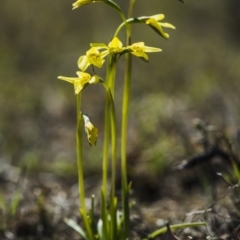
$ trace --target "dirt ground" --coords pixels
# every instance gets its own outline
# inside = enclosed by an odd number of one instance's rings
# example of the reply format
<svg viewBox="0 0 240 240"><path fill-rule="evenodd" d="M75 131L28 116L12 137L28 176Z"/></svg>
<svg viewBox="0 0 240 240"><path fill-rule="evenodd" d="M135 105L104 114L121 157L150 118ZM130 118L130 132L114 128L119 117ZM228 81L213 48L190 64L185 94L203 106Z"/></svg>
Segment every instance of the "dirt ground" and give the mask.
<svg viewBox="0 0 240 240"><path fill-rule="evenodd" d="M198 155L189 158L186 162L172 166L165 173L153 176L145 171L134 175L129 174L129 178L133 183L131 201L134 202L131 212L131 239L145 239L148 234L157 229L163 227L166 223L173 224L188 222L206 222L206 226L176 230L173 234L180 239L240 239L239 229L240 219L239 215L240 205L240 190L239 185L230 183L231 167L223 158L216 156L209 158L200 164L197 162L202 155ZM52 174L43 173L31 174L25 174L24 170L5 164L0 177L0 183L3 194L8 201L1 201L0 217L0 239L4 240L21 239L27 240L34 239L50 240L81 239L81 237L64 222L64 218L70 218L80 223L78 208L78 189L75 178L65 178ZM96 193L96 210L99 206L98 197L99 187L101 183L99 175L86 178L87 204L91 195ZM226 168L224 174L216 174L216 167ZM173 238L159 237L156 239L177 239ZM229 169L230 174L225 174Z"/></svg>

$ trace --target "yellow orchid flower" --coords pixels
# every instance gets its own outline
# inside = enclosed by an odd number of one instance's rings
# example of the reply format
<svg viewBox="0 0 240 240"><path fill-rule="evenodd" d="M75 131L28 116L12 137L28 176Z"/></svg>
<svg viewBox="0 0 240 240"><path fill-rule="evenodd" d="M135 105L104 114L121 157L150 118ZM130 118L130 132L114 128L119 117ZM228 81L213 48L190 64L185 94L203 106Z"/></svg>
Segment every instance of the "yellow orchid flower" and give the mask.
<svg viewBox="0 0 240 240"><path fill-rule="evenodd" d="M174 29L176 29L176 27L169 23L165 23L159 22L165 18L164 14L158 14L156 15L151 16L144 22L147 24L160 34L162 36L165 38L169 38L169 34L168 34L163 31L163 27Z"/></svg>
<svg viewBox="0 0 240 240"><path fill-rule="evenodd" d="M123 51L124 50L122 42L116 37L114 37L110 43L108 45L109 51L115 53L119 53Z"/></svg>
<svg viewBox="0 0 240 240"><path fill-rule="evenodd" d="M102 43L94 43L90 44L91 46L92 47L93 47L99 50L102 49L107 49L100 54L104 57L108 55L109 53L113 53L115 54L120 53L126 49L123 46L122 42L116 37L114 37L111 42L107 45Z"/></svg>
<svg viewBox="0 0 240 240"><path fill-rule="evenodd" d="M88 116L83 114L83 118L85 127L85 129L90 146L95 145L96 145L97 140L98 136L98 130L91 122Z"/></svg>
<svg viewBox="0 0 240 240"><path fill-rule="evenodd" d="M99 82L100 80L100 79L97 75L91 76L90 74L79 71L77 73L78 77L69 77L59 76L58 79L66 81L72 83L74 86L75 94L79 94L82 89L88 84L94 84Z"/></svg>
<svg viewBox="0 0 240 240"><path fill-rule="evenodd" d="M147 56L146 52L158 52L163 51L159 48L157 48L145 46L144 42L138 42L133 44L126 48L129 49L131 52L131 54L136 55L134 56L145 58L143 59L148 60L148 54Z"/></svg>
<svg viewBox="0 0 240 240"><path fill-rule="evenodd" d="M86 4L97 2L106 2L106 0L78 0L72 4L73 8L72 7L73 10L82 6Z"/></svg>
<svg viewBox="0 0 240 240"><path fill-rule="evenodd" d="M78 67L82 70L80 71L85 71L90 64L91 64L100 68L102 67L105 60L103 58L106 56L100 52L99 51L97 48L93 47L88 51L87 50L86 55L82 56L78 59Z"/></svg>

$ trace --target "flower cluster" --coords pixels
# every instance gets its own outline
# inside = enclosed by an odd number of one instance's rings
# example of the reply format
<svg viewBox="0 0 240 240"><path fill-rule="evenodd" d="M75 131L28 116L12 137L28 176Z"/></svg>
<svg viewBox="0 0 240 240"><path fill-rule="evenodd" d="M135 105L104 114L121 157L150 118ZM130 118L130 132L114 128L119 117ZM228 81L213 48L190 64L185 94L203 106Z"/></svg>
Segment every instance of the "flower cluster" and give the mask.
<svg viewBox="0 0 240 240"><path fill-rule="evenodd" d="M82 71L76 71L77 77L71 77L59 76L58 79L66 81L74 85L74 90L76 95L80 93L87 85L91 84L95 84L99 82L104 82L99 76L95 75L91 76L90 74L85 72L87 68L91 65L100 68L102 67L105 61L105 57L110 54L122 56L121 55L126 52L130 52L133 55L141 58L147 61L149 56L145 53L153 52L157 52L162 51L160 48L156 48L147 46L145 46L144 42L138 42L126 47L124 47L121 41L116 37L114 37L111 42L107 45L103 43L94 43L90 44L91 48L87 51L85 55L79 57L77 64L79 69ZM95 145L97 140L98 134L98 129L92 124L90 120L86 115L82 115L84 121L85 129L90 146ZM75 7L79 7L81 5L89 3L89 1L79 1L75 3ZM146 23L149 21L152 19L148 19ZM151 24L151 22L148 23Z"/></svg>
<svg viewBox="0 0 240 240"><path fill-rule="evenodd" d="M129 52L132 54L145 60L148 60L148 55L145 53L152 52L156 52L163 51L159 48L145 46L144 42L135 43L127 47L123 47L122 42L116 37L114 37L111 42L107 45L103 43L92 43L90 46L92 47L86 53L86 55L80 56L77 63L78 66L81 71L77 71L77 77L70 77L60 76L57 78L71 83L74 85L75 94L79 94L88 84L94 84L99 82L102 79L96 75L92 76L84 71L91 65L101 68L105 61L105 57L109 54L120 54L124 52Z"/></svg>

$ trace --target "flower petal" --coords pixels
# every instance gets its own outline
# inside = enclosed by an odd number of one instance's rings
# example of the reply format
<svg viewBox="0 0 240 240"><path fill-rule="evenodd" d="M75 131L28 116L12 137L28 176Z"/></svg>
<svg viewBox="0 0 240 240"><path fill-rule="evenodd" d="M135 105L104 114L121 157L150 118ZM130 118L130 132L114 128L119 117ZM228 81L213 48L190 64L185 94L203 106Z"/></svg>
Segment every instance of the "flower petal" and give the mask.
<svg viewBox="0 0 240 240"><path fill-rule="evenodd" d="M163 50L159 48L157 48L145 46L144 48L144 52L159 52Z"/></svg>
<svg viewBox="0 0 240 240"><path fill-rule="evenodd" d="M160 21L164 19L165 17L165 15L163 14L157 14L149 17L152 18L156 20L156 21Z"/></svg>
<svg viewBox="0 0 240 240"><path fill-rule="evenodd" d="M80 92L83 88L86 83L84 83L79 80L74 82L74 87L75 93L76 95L80 93Z"/></svg>
<svg viewBox="0 0 240 240"><path fill-rule="evenodd" d="M85 71L90 64L86 55L82 56L80 56L77 63L78 66L81 71Z"/></svg>
<svg viewBox="0 0 240 240"><path fill-rule="evenodd" d="M79 71L76 72L76 73L81 80L84 81L89 81L91 79L91 75L87 73Z"/></svg>
<svg viewBox="0 0 240 240"><path fill-rule="evenodd" d="M158 33L163 37L165 38L169 38L169 35L163 31L163 30L160 23L159 23L153 18L151 18L147 20L146 23L147 24L151 27Z"/></svg>
<svg viewBox="0 0 240 240"><path fill-rule="evenodd" d="M75 94L78 94L90 80L91 79L91 75L90 74L78 71L77 73L78 77L76 78L60 76L57 78L71 83L74 85Z"/></svg>
<svg viewBox="0 0 240 240"><path fill-rule="evenodd" d="M175 29L177 28L173 25L169 23L161 23L159 24L163 27L174 29Z"/></svg>
<svg viewBox="0 0 240 240"><path fill-rule="evenodd" d="M74 79L74 77L70 77L58 76L58 79L66 81L72 83L73 85L75 81L79 79L75 77Z"/></svg>
<svg viewBox="0 0 240 240"><path fill-rule="evenodd" d="M110 50L111 51L115 53L122 52L123 50L123 45L121 41L116 37L114 37L110 43L109 42L108 46Z"/></svg>
<svg viewBox="0 0 240 240"><path fill-rule="evenodd" d="M94 2L94 0L78 0L72 4L73 8L72 7L73 10L82 6L86 4L88 4L92 2Z"/></svg>
<svg viewBox="0 0 240 240"><path fill-rule="evenodd" d="M86 56L87 54L88 61L89 63L100 68L102 67L105 60L103 59L101 54L100 53L97 48L93 47L88 51L87 50Z"/></svg>
<svg viewBox="0 0 240 240"><path fill-rule="evenodd" d="M143 59L148 60L148 55L146 53L142 52L136 52L132 51L131 54L136 55L134 56L145 58Z"/></svg>

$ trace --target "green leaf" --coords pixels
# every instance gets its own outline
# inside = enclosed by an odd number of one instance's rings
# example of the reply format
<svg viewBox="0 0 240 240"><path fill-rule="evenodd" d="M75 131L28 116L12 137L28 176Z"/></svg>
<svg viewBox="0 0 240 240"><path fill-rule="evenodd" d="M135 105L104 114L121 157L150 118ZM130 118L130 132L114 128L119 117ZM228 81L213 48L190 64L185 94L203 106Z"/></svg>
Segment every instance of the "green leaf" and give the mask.
<svg viewBox="0 0 240 240"><path fill-rule="evenodd" d="M180 229L190 227L195 227L206 226L206 222L195 222L191 223L184 223L180 224L172 225L170 227L171 230L178 229ZM153 239L162 234L166 232L167 231L167 227L164 227L160 229L153 232L154 233L149 234L147 238L143 240L152 239Z"/></svg>
<svg viewBox="0 0 240 240"><path fill-rule="evenodd" d="M64 221L66 224L72 228L82 236L83 238L87 240L87 236L85 232L82 228L82 227L79 226L76 222L71 219L69 219L65 218Z"/></svg>

